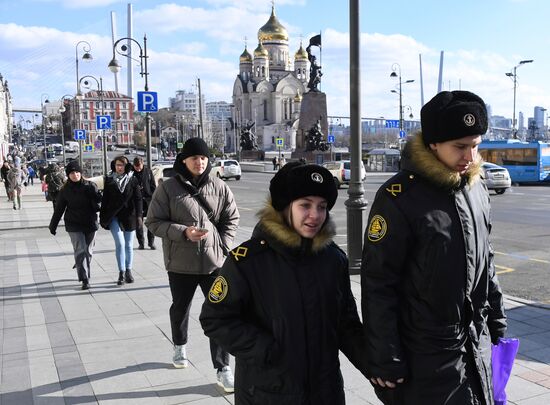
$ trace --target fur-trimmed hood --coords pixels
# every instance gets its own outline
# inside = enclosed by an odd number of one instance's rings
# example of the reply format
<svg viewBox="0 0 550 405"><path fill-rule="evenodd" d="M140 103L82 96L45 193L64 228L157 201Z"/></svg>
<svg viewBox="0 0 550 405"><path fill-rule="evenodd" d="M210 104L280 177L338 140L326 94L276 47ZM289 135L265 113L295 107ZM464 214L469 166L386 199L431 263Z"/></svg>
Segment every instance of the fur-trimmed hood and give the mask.
<svg viewBox="0 0 550 405"><path fill-rule="evenodd" d="M305 253L310 252L314 254L322 250L332 243L333 238L336 234L336 226L327 213L327 219L324 225L318 233L313 239L308 239L304 238L288 225L284 218L284 211L276 211L271 204L271 200L269 198L263 209L258 212L259 222L254 232L263 232L267 237L286 250L299 253L304 253L304 248L306 248Z"/></svg>
<svg viewBox="0 0 550 405"><path fill-rule="evenodd" d="M421 131L419 131L407 142L403 151L401 163L401 168L405 170L411 170L439 187L450 190L455 190L460 188L466 184L471 185L480 180L481 173L482 158L478 155L475 161L471 164L466 173L462 176L457 172L451 170L435 156L429 148L424 145Z"/></svg>

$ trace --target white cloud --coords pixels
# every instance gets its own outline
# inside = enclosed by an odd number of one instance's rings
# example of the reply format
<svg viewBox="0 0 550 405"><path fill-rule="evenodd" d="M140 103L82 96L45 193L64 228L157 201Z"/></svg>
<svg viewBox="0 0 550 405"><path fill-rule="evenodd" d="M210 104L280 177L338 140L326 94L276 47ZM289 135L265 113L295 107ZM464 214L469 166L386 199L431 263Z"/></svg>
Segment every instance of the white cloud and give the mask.
<svg viewBox="0 0 550 405"><path fill-rule="evenodd" d="M44 3L60 3L64 8L73 9L96 8L104 7L112 4L121 3L128 3L124 0L61 0L63 1L55 0L34 0L35 2Z"/></svg>

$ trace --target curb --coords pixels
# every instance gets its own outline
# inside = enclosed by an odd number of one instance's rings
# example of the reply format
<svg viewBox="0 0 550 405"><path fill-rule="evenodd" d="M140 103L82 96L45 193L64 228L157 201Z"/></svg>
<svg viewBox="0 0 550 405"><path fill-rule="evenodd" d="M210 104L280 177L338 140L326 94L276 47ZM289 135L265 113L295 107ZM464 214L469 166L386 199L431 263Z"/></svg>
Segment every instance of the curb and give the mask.
<svg viewBox="0 0 550 405"><path fill-rule="evenodd" d="M525 299L504 294L503 293L503 297L508 300L524 305L539 308L541 309L550 310L550 304L541 303Z"/></svg>

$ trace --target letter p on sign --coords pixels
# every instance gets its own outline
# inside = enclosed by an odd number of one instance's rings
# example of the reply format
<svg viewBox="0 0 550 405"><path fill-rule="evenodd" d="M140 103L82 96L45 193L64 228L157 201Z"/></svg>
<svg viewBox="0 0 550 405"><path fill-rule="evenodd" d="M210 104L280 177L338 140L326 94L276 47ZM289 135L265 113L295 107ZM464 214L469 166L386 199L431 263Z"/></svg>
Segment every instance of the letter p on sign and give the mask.
<svg viewBox="0 0 550 405"><path fill-rule="evenodd" d="M142 91L144 92L137 92L138 104L138 112L154 112L158 111L158 99L157 92L148 92Z"/></svg>

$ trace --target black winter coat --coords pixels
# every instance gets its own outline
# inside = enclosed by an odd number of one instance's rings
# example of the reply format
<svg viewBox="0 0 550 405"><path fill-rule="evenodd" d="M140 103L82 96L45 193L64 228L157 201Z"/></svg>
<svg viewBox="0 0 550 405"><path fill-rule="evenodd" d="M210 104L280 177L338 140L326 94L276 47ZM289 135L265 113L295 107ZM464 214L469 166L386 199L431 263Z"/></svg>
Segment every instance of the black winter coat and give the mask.
<svg viewBox="0 0 550 405"><path fill-rule="evenodd" d="M406 145L402 162L402 170L379 189L372 206L365 236L362 270L362 312L365 323L370 374L391 381L404 377L406 382L392 392L395 401L386 400L387 404L424 405L428 404L465 405L473 404L472 393L477 390L482 404L492 405L491 341L495 342L504 335L506 328L502 294L495 271L489 236L491 228L489 194L480 177L480 162L475 162L464 176L451 171L424 147L420 133ZM389 390L377 391L381 399Z"/></svg>
<svg viewBox="0 0 550 405"><path fill-rule="evenodd" d="M125 231L133 231L136 229L137 217L141 217L143 212L142 199L141 191L137 180L132 174L125 188L123 193L121 193L115 180L110 174L105 179L102 202L100 213L100 225L105 229L109 229L110 224L115 217L118 219L121 228Z"/></svg>
<svg viewBox="0 0 550 405"><path fill-rule="evenodd" d="M345 403L343 383L338 356L339 349L361 370L365 369L363 330L351 290L346 256L332 241L335 229L330 221L312 241L303 239L285 224L281 213L269 206L264 209L251 239L232 251L221 270L203 306L200 320L205 334L236 357L235 386L235 404L240 405L340 405Z"/></svg>
<svg viewBox="0 0 550 405"><path fill-rule="evenodd" d="M134 171L134 176L138 181L141 190L143 201L143 217L146 217L149 204L151 202L152 196L156 188L156 185L152 170L144 166L140 172Z"/></svg>
<svg viewBox="0 0 550 405"><path fill-rule="evenodd" d="M69 179L63 186L58 194L54 212L51 219L49 227L50 231L55 232L63 213L65 226L67 232L81 232L88 233L96 231L98 228L97 213L100 208L101 196L95 183L82 179L78 182L74 182Z"/></svg>

